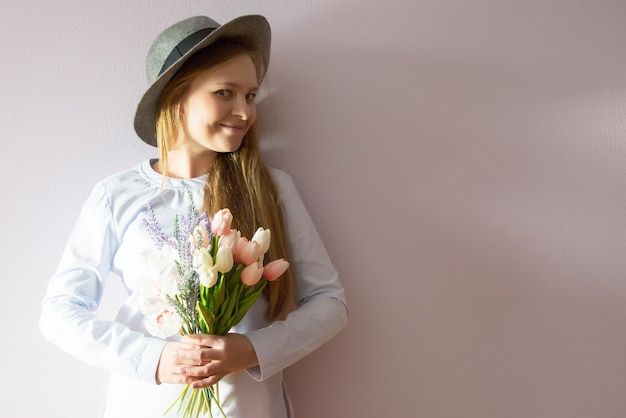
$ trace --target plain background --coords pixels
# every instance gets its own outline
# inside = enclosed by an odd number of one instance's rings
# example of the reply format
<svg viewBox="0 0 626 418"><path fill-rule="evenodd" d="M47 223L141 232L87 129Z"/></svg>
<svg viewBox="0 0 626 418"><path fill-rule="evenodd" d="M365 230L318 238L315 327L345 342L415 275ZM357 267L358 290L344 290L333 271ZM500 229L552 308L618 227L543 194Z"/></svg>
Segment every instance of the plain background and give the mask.
<svg viewBox="0 0 626 418"><path fill-rule="evenodd" d="M144 58L153 37L169 24L191 15L205 14L223 22L245 13L263 13L273 26L272 60L258 109L266 161L291 173L342 277L351 305L350 325L338 337L287 371L287 381L299 418L337 417L512 418L626 417L626 4L623 0L485 1L442 0L192 1L135 0L75 1L4 0L0 5L0 133L2 137L0 226L2 273L0 309L5 331L0 353L2 416L18 417L95 417L102 405L107 372L84 365L43 340L37 327L40 302L81 204L97 180L155 155L155 151L138 140L131 125L135 106L145 87ZM120 290L113 285L104 302L102 316L112 313Z"/></svg>

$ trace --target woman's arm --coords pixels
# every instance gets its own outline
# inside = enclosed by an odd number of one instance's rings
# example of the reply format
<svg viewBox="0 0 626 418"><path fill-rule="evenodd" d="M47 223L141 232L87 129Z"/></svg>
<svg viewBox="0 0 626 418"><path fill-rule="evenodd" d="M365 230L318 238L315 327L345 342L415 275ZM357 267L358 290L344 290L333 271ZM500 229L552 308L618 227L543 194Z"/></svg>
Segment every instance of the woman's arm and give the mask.
<svg viewBox="0 0 626 418"><path fill-rule="evenodd" d="M284 172L273 169L271 171L280 193L285 212L287 231L291 248L292 260L295 270L295 294L297 309L290 313L285 320L275 321L268 327L245 333L255 349L259 365L248 370L252 377L258 380L263 380L284 369L316 349L334 336L348 324L348 308L344 290L339 280L338 274L331 261L315 227L290 177Z"/></svg>
<svg viewBox="0 0 626 418"><path fill-rule="evenodd" d="M43 301L40 322L41 331L46 338L64 350L87 363L140 378L145 381L154 382L158 360L166 341L148 337L139 332L133 331L123 324L98 318L95 313L102 295L102 291L111 267L112 260L118 247L118 237L111 210L110 202L103 184L99 184L94 189L84 205L71 234L56 272L50 281Z"/></svg>

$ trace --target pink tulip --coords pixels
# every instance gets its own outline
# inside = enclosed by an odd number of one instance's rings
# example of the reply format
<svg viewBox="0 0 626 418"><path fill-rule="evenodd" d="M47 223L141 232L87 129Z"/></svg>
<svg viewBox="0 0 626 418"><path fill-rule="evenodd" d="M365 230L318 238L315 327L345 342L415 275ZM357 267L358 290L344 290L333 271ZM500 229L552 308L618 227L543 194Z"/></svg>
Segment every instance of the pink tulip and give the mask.
<svg viewBox="0 0 626 418"><path fill-rule="evenodd" d="M229 209L226 208L219 211L214 215L211 221L211 231L213 235L223 236L229 233L231 228L233 217Z"/></svg>
<svg viewBox="0 0 626 418"><path fill-rule="evenodd" d="M262 276L264 269L261 262L256 261L248 265L242 270L241 275L241 280L244 285L249 286L253 286L258 283Z"/></svg>
<svg viewBox="0 0 626 418"><path fill-rule="evenodd" d="M277 259L269 263L264 267L263 276L266 280L271 281L275 280L281 276L285 272L289 266L289 264L286 260L282 259Z"/></svg>
<svg viewBox="0 0 626 418"><path fill-rule="evenodd" d="M241 238L241 234L239 230L231 229L229 233L224 235L220 236L219 243L219 247L226 246L230 247L233 251L233 255L236 251L237 244Z"/></svg>
<svg viewBox="0 0 626 418"><path fill-rule="evenodd" d="M209 244L208 231L205 223L202 223L196 226L191 237L191 243L193 247L198 247L201 242L201 247L207 248Z"/></svg>
<svg viewBox="0 0 626 418"><path fill-rule="evenodd" d="M262 247L258 242L254 241L249 241L246 237L241 237L237 244L236 249L234 252L236 262L248 265L256 261L258 261L262 254Z"/></svg>

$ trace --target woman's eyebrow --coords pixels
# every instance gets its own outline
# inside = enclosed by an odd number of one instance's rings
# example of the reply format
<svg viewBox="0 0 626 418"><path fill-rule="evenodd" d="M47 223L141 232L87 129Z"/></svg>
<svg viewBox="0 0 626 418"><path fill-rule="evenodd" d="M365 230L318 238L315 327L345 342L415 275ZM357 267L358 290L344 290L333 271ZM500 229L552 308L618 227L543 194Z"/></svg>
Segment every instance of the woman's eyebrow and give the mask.
<svg viewBox="0 0 626 418"><path fill-rule="evenodd" d="M233 82L228 81L225 81L221 82L216 82L215 85L221 85L235 88L240 89L245 89L243 85ZM255 85L250 87L246 90L252 91L256 91L259 90L259 86Z"/></svg>

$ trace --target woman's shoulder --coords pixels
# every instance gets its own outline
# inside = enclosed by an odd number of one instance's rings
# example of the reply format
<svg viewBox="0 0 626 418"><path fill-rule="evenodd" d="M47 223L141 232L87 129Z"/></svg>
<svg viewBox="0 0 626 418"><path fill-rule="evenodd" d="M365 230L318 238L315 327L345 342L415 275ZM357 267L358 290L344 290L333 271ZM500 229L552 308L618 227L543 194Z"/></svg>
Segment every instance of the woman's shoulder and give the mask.
<svg viewBox="0 0 626 418"><path fill-rule="evenodd" d="M150 163L148 159L134 166L109 175L100 180L97 184L97 187L101 187L107 190L114 190L120 188L135 187L139 184L152 184L154 181L150 177L150 173L146 171L146 167L149 167Z"/></svg>
<svg viewBox="0 0 626 418"><path fill-rule="evenodd" d="M273 167L267 167L268 170L272 178L282 204L286 206L293 207L294 205L298 206L302 205L300 195L293 179L286 171Z"/></svg>
<svg viewBox="0 0 626 418"><path fill-rule="evenodd" d="M159 184L156 180L150 178L149 174L146 173L146 167L150 164L147 160L134 166L109 175L103 178L95 184L91 192L92 198L103 199L110 204L115 200L137 197L146 193L150 193L154 190L158 190Z"/></svg>
<svg viewBox="0 0 626 418"><path fill-rule="evenodd" d="M285 187L293 187L293 181L291 176L285 171L281 169L271 166L266 166L267 169L276 185L279 189L283 189Z"/></svg>

